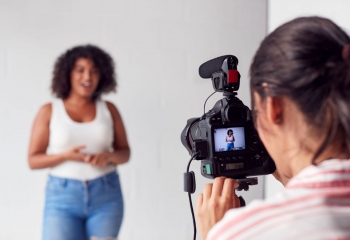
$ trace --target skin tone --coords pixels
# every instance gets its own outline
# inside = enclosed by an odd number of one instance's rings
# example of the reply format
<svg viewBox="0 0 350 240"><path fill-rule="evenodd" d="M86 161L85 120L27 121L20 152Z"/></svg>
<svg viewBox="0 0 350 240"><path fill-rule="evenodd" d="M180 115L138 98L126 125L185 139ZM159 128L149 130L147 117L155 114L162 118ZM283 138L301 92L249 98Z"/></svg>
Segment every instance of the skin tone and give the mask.
<svg viewBox="0 0 350 240"><path fill-rule="evenodd" d="M116 107L112 103L107 102L108 108L112 116L114 124L114 134L113 151L98 153L100 154L88 155L79 152L86 146L75 146L63 153L54 155L45 154L49 143L49 126L52 112L52 108L51 104L47 104L42 107L36 117L33 125L28 154L28 162L31 169L39 169L53 167L67 161L75 161L82 162L103 168L110 164L116 165L126 163L130 157L130 151L127 140L125 129L120 115ZM68 115L74 121L82 123L93 121L96 115L96 105L92 98L92 96L98 85L100 77L98 69L96 69L91 59L81 58L76 61L71 73L71 90L69 96L63 101Z"/></svg>
<svg viewBox="0 0 350 240"><path fill-rule="evenodd" d="M277 170L274 174L275 178L285 186L290 179L304 169L312 164L312 160L319 147L326 137L326 132L315 131L312 126L308 125L302 113L292 100L286 97L268 97L263 100L257 93L254 93L255 105L257 108L257 130L261 139L270 155L275 162ZM239 201L233 189L239 185L234 179L226 179L221 177L215 179L213 184L208 184L204 187L203 194L200 194L197 201L196 214L198 221L198 227L202 239L206 239L209 231L217 222L221 220L226 212L230 209L239 207ZM335 142L326 148L324 152L315 160L316 164L331 158L347 159L350 157L339 150L339 143Z"/></svg>

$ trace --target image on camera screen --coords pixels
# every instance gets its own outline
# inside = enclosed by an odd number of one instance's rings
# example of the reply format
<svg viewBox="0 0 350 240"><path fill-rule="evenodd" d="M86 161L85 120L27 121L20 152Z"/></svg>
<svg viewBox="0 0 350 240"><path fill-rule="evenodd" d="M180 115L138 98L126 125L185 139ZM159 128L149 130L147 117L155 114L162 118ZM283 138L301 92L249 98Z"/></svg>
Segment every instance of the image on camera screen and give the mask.
<svg viewBox="0 0 350 240"><path fill-rule="evenodd" d="M245 140L244 127L232 127L230 128L226 128L214 129L214 138L215 152L233 151L238 150L244 150L245 148Z"/></svg>

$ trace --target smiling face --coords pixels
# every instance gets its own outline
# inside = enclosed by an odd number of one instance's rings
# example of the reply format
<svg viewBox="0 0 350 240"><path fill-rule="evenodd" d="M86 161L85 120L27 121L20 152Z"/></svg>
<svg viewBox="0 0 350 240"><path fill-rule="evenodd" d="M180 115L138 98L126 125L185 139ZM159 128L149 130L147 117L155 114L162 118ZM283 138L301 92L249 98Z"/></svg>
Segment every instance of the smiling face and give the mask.
<svg viewBox="0 0 350 240"><path fill-rule="evenodd" d="M72 68L70 79L71 77L71 94L75 94L81 97L87 98L91 98L95 91L98 85L100 77L98 69L94 66L94 64L90 59L84 58L80 58L75 62L75 66Z"/></svg>

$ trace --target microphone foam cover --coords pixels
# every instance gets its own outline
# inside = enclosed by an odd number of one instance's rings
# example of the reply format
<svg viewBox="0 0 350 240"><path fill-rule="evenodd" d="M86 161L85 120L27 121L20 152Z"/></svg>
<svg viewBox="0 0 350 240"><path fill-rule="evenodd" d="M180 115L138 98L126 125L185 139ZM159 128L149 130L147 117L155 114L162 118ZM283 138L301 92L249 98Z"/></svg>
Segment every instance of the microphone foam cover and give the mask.
<svg viewBox="0 0 350 240"><path fill-rule="evenodd" d="M221 70L222 66L224 60L229 57L232 56L237 59L237 58L232 55L223 55L225 56L221 56L208 61L202 64L199 68L199 73L200 77L205 78L211 78L211 77L213 73Z"/></svg>

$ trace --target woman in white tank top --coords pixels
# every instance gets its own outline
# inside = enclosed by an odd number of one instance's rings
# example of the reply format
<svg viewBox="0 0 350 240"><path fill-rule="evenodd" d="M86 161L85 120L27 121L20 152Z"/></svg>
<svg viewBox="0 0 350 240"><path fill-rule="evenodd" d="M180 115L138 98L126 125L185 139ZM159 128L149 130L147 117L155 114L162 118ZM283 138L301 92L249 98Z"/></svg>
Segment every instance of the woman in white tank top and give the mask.
<svg viewBox="0 0 350 240"><path fill-rule="evenodd" d="M234 145L235 139L233 135L233 130L229 129L227 132L226 141L227 142L226 151L231 151L229 150L234 149Z"/></svg>
<svg viewBox="0 0 350 240"><path fill-rule="evenodd" d="M96 46L87 45L72 48L59 57L55 65L52 83L52 91L57 98L41 108L34 122L30 142L28 158L30 169L37 169L50 168L50 173L46 191L46 198L43 229L43 239L58 240L81 239L117 237L123 217L123 203L118 174L115 166L129 161L130 153L125 130L120 115L114 104L100 100L101 94L115 90L116 83L113 60L108 54Z"/></svg>

